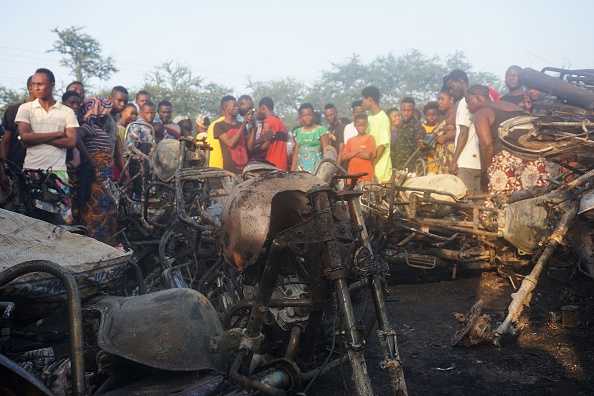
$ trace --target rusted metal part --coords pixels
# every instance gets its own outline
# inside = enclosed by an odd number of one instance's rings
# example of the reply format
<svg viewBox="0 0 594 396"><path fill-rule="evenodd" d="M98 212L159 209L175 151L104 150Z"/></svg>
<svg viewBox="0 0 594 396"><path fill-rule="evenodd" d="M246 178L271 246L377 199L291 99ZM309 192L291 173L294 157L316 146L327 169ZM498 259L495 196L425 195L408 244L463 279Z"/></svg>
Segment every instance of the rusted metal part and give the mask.
<svg viewBox="0 0 594 396"><path fill-rule="evenodd" d="M206 297L196 291L189 289L168 289L140 296L130 297L119 297L111 296L103 298L89 308L99 310L102 318L97 337L98 344L103 350L118 356L159 369L177 371L191 371L208 369L220 371L226 368L226 353L208 354L208 346L210 337L223 331L218 315Z"/></svg>
<svg viewBox="0 0 594 396"><path fill-rule="evenodd" d="M384 350L384 357L386 363L383 368L387 369L390 380L391 387L395 394L408 395L407 389L397 345L396 333L393 330L387 315L387 307L382 282L382 276L386 274L388 270L387 264L381 260L386 267L374 272L370 272L370 288L374 304L375 313L380 331L378 333L379 338ZM370 260L373 257L380 257L374 255L365 223L359 199L355 196L351 196L348 201L349 211L352 217L353 225L360 228L359 238L363 246L361 249L365 249Z"/></svg>
<svg viewBox="0 0 594 396"><path fill-rule="evenodd" d="M341 357L329 362L326 366L319 368L314 369L303 373L301 377L302 382L306 382L310 381L316 377L324 375L334 369L340 366L348 361L348 356L346 355L341 356Z"/></svg>
<svg viewBox="0 0 594 396"><path fill-rule="evenodd" d="M338 155L337 150L333 147L331 145L327 145L323 151L323 156L324 160L320 161L316 166L314 171L314 175L322 180L327 183L330 183L333 177L336 172L336 166L339 166L336 162Z"/></svg>
<svg viewBox="0 0 594 396"><path fill-rule="evenodd" d="M285 358L290 359L294 359L297 353L300 339L303 330L300 325L296 325L292 327L289 342L285 354Z"/></svg>
<svg viewBox="0 0 594 396"><path fill-rule="evenodd" d="M255 337L261 334L261 330L264 323L264 317L273 292L276 285L278 275L282 266L281 261L286 251L286 243L276 238L272 243L268 258L259 285L258 290L254 304L252 308L246 331L247 336L251 337Z"/></svg>
<svg viewBox="0 0 594 396"><path fill-rule="evenodd" d="M202 182L206 183L210 180L228 178L233 181L239 181L236 175L230 172L216 168L184 169L179 168L175 173L176 208L177 216L183 221L193 226L198 229L204 229L204 226L199 224L191 217L186 212L186 203L184 200L183 187L185 182L192 181ZM199 216L205 220L209 224L219 229L222 225L221 221L198 207L194 208L199 211Z"/></svg>
<svg viewBox="0 0 594 396"><path fill-rule="evenodd" d="M285 358L281 358L279 359L275 359L262 365L258 368L263 372L256 374L256 375L260 382L274 387L283 389L288 394L294 394L301 386L301 372L298 366L293 360Z"/></svg>
<svg viewBox="0 0 594 396"><path fill-rule="evenodd" d="M560 192L565 191L570 191L583 184L589 180L590 179L594 177L594 169L585 174L561 186L559 189Z"/></svg>
<svg viewBox="0 0 594 396"><path fill-rule="evenodd" d="M452 225L456 222L448 221L441 221L444 219L438 219L425 218L421 219L414 219L419 225L434 226L434 227L438 226L442 229L451 231L460 232L488 237L499 237L503 235L498 232L491 232L483 230L477 230L473 228L469 228L458 226Z"/></svg>
<svg viewBox="0 0 594 396"><path fill-rule="evenodd" d="M575 200L570 202L550 237L547 245L542 254L529 275L525 277L519 290L511 296L514 298L508 308L508 314L503 322L495 331L494 335L493 344L497 346L500 345L501 337L509 331L511 326L516 323L522 311L524 306L528 304L531 298L532 292L537 285L539 276L558 245L562 243L572 222L576 215L580 204Z"/></svg>
<svg viewBox="0 0 594 396"><path fill-rule="evenodd" d="M335 286L336 294L341 312L343 316L344 327L350 337L351 342L347 346L349 359L353 368L353 379L356 390L360 396L364 396L373 394L362 349L364 341L360 340L357 330L353 308L349 292L347 280L344 278L338 278L333 281ZM325 215L326 219L322 224L332 224L332 215L328 196L328 192L322 190L313 192L309 194L313 205L317 212ZM338 271L344 268L336 240L324 241L328 259L324 261L324 266L326 270L333 271Z"/></svg>
<svg viewBox="0 0 594 396"><path fill-rule="evenodd" d="M525 68L519 72L519 80L522 85L536 89L542 92L546 92L564 99L576 104L581 107L591 110L594 108L594 93L581 88L576 85L540 72L530 68Z"/></svg>
<svg viewBox="0 0 594 396"><path fill-rule="evenodd" d="M273 238L281 231L302 222L304 218L303 213L307 208L308 201L304 194L314 186L325 186L324 182L318 178L306 172L278 172L270 173L244 182L234 187L226 201L222 219L223 225L221 237L221 243L223 254L228 262L240 270L245 269L256 261L261 256L266 241L269 236ZM274 223L270 223L272 218L276 219Z"/></svg>
<svg viewBox="0 0 594 396"><path fill-rule="evenodd" d="M160 187L170 191L175 192L175 188L171 185L165 183L159 182L152 182L147 185L143 194L143 220L147 223L153 226L160 228L166 228L168 225L168 223L159 223L151 219L148 214L151 199L150 196L153 189ZM160 202L161 206L164 203Z"/></svg>
<svg viewBox="0 0 594 396"><path fill-rule="evenodd" d="M248 377L239 373L239 369L242 363L248 354L245 350L241 350L236 357L229 371L229 377L233 380L244 385L249 389L254 389L267 395L276 396L285 396L287 392L272 385L270 385L252 377ZM282 385L290 383L291 380L286 372L278 373L277 378L274 379L274 385L280 384Z"/></svg>
<svg viewBox="0 0 594 396"><path fill-rule="evenodd" d="M324 315L324 310L330 309L335 306L335 299L328 300L330 294L329 290L331 286L326 280L324 276L324 266L319 263L320 256L323 256L323 246L316 244L309 244L303 246L303 254L305 270L308 274L303 278L309 280L309 289L312 302L316 305L326 304L323 310L311 308L310 312L309 319L306 325L305 332L302 337L300 349L300 357L305 364L309 365L316 361L316 345L319 339L323 334L322 326Z"/></svg>
<svg viewBox="0 0 594 396"><path fill-rule="evenodd" d="M474 304L467 315L456 313L454 315L460 326L460 327L453 336L451 340L451 345L455 346L461 343L466 347L470 347L478 344L484 341L490 341L493 339L494 335L491 330L491 318L487 315L481 315L484 304L484 300L480 300Z"/></svg>
<svg viewBox="0 0 594 396"><path fill-rule="evenodd" d="M384 360L382 368L386 369L390 379L391 387L395 394L408 395L408 393L403 371L401 359L398 350L396 335L392 328L389 320L387 316L387 310L384 293L380 276L372 276L371 285L371 290L379 329L378 334L379 339L384 351Z"/></svg>
<svg viewBox="0 0 594 396"><path fill-rule="evenodd" d="M317 213L312 217L286 230L279 233L277 237L287 243L297 244L312 243L327 241L333 239L333 224L328 224L322 225L321 220L325 214Z"/></svg>
<svg viewBox="0 0 594 396"><path fill-rule="evenodd" d="M237 328L233 328L212 336L209 342L209 353L219 353L233 349L237 349L251 352L258 351L264 337L261 333L255 336L251 336L247 334L245 329Z"/></svg>
<svg viewBox="0 0 594 396"><path fill-rule="evenodd" d="M541 73L551 72L560 74L558 78L563 79L572 76L594 79L594 69L567 69L551 67L544 67L541 71Z"/></svg>
<svg viewBox="0 0 594 396"><path fill-rule="evenodd" d="M269 308L291 307L308 308L315 312L316 311L322 311L332 308L333 300L328 300L315 302L310 299L297 299L293 300L285 299L271 299L268 304ZM240 311L250 308L254 305L254 301L247 301L243 300L235 304L226 311L223 321L223 325L226 330L230 328L232 318Z"/></svg>
<svg viewBox="0 0 594 396"><path fill-rule="evenodd" d="M503 210L505 216L500 218L499 225L503 238L509 242L517 248L520 255L530 254L534 253L540 248L540 244L543 238L547 236L550 231L547 221L548 214L545 205L547 201L540 197L515 202L504 207ZM561 204L559 209L563 210L565 205Z"/></svg>
<svg viewBox="0 0 594 396"><path fill-rule="evenodd" d="M142 272L139 266L136 261L132 260L129 260L127 264L132 269L138 286L140 296L141 295L146 294L146 287L142 273Z"/></svg>
<svg viewBox="0 0 594 396"><path fill-rule="evenodd" d="M239 339L238 345L236 346L238 350L247 352L243 359L241 371L246 375L249 371L251 364L253 353L258 351L263 337L261 332L268 307L270 301L276 285L278 276L282 267L281 262L287 250L287 244L283 241L275 238L272 242L265 266L261 276L256 296L251 309L249 320L245 329L233 329L226 331L220 336L214 337L211 346L216 342L232 345L235 339Z"/></svg>
<svg viewBox="0 0 594 396"><path fill-rule="evenodd" d="M0 273L0 287L23 275L33 272L43 272L48 273L56 277L65 287L68 299L69 334L70 340L70 357L72 364L72 387L74 395L82 395L86 394L86 384L84 374L83 340L82 323L82 316L80 296L78 286L75 279L72 274L68 269L50 261L35 260L22 263L9 268Z"/></svg>

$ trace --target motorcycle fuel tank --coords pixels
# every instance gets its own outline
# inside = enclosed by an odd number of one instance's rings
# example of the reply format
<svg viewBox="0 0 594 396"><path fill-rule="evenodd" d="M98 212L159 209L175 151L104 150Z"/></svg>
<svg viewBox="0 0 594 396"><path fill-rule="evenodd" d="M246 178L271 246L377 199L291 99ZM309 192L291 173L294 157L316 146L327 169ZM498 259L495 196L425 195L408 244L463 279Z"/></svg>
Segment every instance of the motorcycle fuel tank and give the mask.
<svg viewBox="0 0 594 396"><path fill-rule="evenodd" d="M310 173L304 172L290 172L278 171L258 176L235 186L228 197L223 213L223 231L221 237L221 242L223 253L228 262L241 271L255 262L259 257L269 236L273 237L280 232L303 221L303 214L307 209L309 202L305 193L314 187L327 186L325 182Z"/></svg>

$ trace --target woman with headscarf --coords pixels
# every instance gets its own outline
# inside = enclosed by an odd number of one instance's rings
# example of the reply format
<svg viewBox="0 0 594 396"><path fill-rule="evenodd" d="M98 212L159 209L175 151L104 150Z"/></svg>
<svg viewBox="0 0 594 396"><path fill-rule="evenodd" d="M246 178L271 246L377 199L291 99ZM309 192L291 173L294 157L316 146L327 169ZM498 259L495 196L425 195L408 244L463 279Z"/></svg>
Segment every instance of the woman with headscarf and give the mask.
<svg viewBox="0 0 594 396"><path fill-rule="evenodd" d="M78 130L78 138L77 147L81 153L82 158L90 171L86 177L80 177L78 182L82 185L86 184L87 188L79 192L84 200L80 209L81 224L87 227L92 237L100 241L114 245L115 241L110 238L115 231L110 211L110 201L102 188L102 184L105 179L113 177L115 146L118 138L115 121L110 114L113 105L106 99L94 96L87 99L83 105L82 111L83 115L83 122ZM119 160L123 163L123 158Z"/></svg>

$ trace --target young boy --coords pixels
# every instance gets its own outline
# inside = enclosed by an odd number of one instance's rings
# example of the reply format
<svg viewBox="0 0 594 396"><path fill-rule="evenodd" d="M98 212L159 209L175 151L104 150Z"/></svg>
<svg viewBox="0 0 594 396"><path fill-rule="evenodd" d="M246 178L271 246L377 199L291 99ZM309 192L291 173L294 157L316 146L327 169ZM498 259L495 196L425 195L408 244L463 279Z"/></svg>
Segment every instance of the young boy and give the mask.
<svg viewBox="0 0 594 396"><path fill-rule="evenodd" d="M125 142L125 132L128 125L133 122L137 121L139 115L135 105L130 103L128 103L125 107L121 114L121 117L118 123L118 127L119 135L121 140L124 144L127 150L131 142Z"/></svg>
<svg viewBox="0 0 594 396"><path fill-rule="evenodd" d="M437 126L438 106L438 102L429 102L424 106L423 110L425 121L422 126L427 134L431 134ZM434 162L435 158L435 150L427 150L426 152L428 165L427 172L430 173L436 173L436 167Z"/></svg>
<svg viewBox="0 0 594 396"><path fill-rule="evenodd" d="M354 125L358 133L358 135L348 140L343 151L342 159L349 162L348 171L350 174L365 173L369 174L360 178L359 181L371 181L375 178L373 163L373 159L376 155L376 143L374 137L366 133L368 126L367 114L356 114L354 121Z"/></svg>
<svg viewBox="0 0 594 396"><path fill-rule="evenodd" d="M423 109L425 121L422 125L426 133L428 134L433 132L437 125L438 107L438 102L428 102Z"/></svg>

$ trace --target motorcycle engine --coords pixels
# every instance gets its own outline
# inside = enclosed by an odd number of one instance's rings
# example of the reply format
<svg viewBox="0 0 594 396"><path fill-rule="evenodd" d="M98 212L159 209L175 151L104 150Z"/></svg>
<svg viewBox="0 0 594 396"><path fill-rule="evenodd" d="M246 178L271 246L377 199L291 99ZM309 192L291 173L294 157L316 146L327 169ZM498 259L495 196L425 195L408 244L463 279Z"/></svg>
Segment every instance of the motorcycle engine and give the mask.
<svg viewBox="0 0 594 396"><path fill-rule="evenodd" d="M296 275L289 275L281 280L278 285L274 290L272 295L272 299L278 299L297 300L310 298L307 285ZM279 327L285 331L290 331L295 324L306 322L309 318L309 308L301 307L286 307L282 308L269 308L273 316L275 321Z"/></svg>

